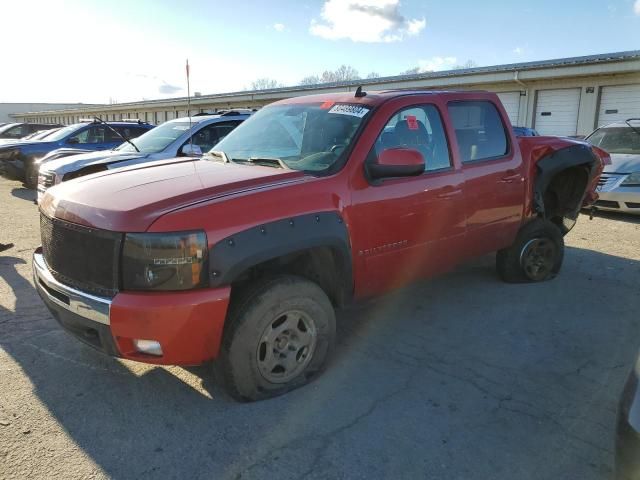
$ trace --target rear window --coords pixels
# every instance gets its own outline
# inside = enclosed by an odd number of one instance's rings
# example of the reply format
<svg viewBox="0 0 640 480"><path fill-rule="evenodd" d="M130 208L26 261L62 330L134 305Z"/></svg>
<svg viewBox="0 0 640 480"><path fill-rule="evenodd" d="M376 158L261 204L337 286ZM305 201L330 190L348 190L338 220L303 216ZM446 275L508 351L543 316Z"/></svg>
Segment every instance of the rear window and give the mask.
<svg viewBox="0 0 640 480"><path fill-rule="evenodd" d="M601 128L585 139L593 145L603 149L609 153L626 154L640 154L640 125L634 128L630 127L619 127Z"/></svg>
<svg viewBox="0 0 640 480"><path fill-rule="evenodd" d="M449 114L456 133L456 139L463 162L468 162L493 159L501 157L508 153L508 144L506 132L498 111L494 104L488 101L463 101L459 102L453 102L448 105Z"/></svg>

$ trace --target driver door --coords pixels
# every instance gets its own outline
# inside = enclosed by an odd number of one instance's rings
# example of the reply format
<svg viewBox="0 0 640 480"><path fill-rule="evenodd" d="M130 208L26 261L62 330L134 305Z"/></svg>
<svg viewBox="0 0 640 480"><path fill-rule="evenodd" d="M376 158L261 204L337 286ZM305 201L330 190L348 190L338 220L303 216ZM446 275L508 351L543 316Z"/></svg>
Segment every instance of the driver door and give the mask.
<svg viewBox="0 0 640 480"><path fill-rule="evenodd" d="M426 162L424 174L418 176L386 179L369 183L368 187L353 191L352 237L354 256L359 268L365 273L356 293L358 297L373 296L401 286L415 279L428 277L447 270L456 263L457 247L463 240L465 229L465 218L462 200L463 175L454 165L438 108L430 103L402 109L393 114L379 135L366 161L374 161L382 150L394 148L411 148L421 152Z"/></svg>

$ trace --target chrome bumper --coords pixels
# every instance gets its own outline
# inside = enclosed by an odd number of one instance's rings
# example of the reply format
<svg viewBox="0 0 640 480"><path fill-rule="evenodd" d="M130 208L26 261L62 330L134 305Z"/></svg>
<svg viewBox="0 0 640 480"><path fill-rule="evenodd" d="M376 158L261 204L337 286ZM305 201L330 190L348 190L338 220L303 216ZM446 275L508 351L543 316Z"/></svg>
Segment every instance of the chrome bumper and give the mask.
<svg viewBox="0 0 640 480"><path fill-rule="evenodd" d="M65 285L56 280L47 268L42 253L36 252L33 256L33 269L34 281L36 288L41 296L45 299L81 317L106 325L110 325L110 313L111 299L92 295L85 293Z"/></svg>

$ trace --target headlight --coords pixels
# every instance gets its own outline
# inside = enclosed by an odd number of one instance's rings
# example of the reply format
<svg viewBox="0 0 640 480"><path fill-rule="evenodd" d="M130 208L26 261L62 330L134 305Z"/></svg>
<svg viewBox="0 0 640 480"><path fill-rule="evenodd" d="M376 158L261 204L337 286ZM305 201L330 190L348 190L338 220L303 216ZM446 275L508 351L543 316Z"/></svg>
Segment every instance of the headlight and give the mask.
<svg viewBox="0 0 640 480"><path fill-rule="evenodd" d="M123 290L186 290L208 286L208 254L206 233L202 231L189 231L185 232L159 233L131 233L125 235L122 260Z"/></svg>
<svg viewBox="0 0 640 480"><path fill-rule="evenodd" d="M640 186L640 172L639 172L630 175L619 185L623 186Z"/></svg>

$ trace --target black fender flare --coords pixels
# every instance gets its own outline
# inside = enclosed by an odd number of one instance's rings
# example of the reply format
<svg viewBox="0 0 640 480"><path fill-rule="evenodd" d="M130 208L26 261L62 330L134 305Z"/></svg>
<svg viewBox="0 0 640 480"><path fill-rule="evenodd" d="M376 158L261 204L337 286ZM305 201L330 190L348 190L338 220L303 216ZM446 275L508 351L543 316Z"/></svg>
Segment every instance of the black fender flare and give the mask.
<svg viewBox="0 0 640 480"><path fill-rule="evenodd" d="M595 153L587 144L577 144L556 151L548 155L537 162L537 173L534 184L534 209L537 213L545 215L544 196L545 192L554 177L562 171L572 167L581 166L587 167L589 171L587 186L590 185L598 170L599 157ZM577 215L581 205L578 205L574 213Z"/></svg>
<svg viewBox="0 0 640 480"><path fill-rule="evenodd" d="M341 294L345 300L352 296L353 287L352 256L348 229L341 215L336 212L317 212L283 219L259 225L238 232L215 243L209 250L209 284L213 287L230 285L245 272L256 265L317 247L328 247L338 253L340 262L343 267L341 274Z"/></svg>

